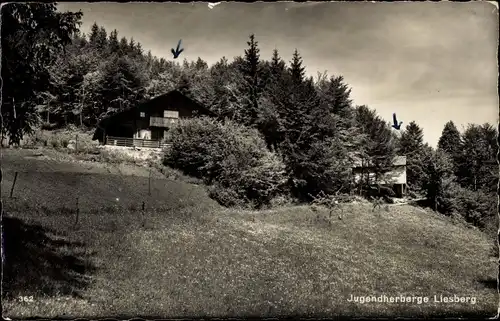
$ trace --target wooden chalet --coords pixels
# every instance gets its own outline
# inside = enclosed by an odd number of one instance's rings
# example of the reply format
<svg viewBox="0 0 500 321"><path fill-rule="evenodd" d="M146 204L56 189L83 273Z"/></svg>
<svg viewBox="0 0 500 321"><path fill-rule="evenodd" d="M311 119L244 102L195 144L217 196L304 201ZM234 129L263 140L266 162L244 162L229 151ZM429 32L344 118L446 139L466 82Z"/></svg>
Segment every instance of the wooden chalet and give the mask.
<svg viewBox="0 0 500 321"><path fill-rule="evenodd" d="M379 179L379 184L385 186L392 188L398 197L402 197L406 194L407 180L406 172L407 168L406 163L406 156L396 156L393 160L391 168ZM374 182L375 175L374 168L371 164L364 162L360 159L356 159L353 165L352 170L354 182L358 182L361 180L372 182Z"/></svg>
<svg viewBox="0 0 500 321"><path fill-rule="evenodd" d="M170 126L183 118L190 118L203 115L210 116L217 116L199 103L176 90L164 94L156 97L146 102L141 104L104 118L98 124L92 140L98 140L102 144L107 145L156 148L163 147L162 141Z"/></svg>

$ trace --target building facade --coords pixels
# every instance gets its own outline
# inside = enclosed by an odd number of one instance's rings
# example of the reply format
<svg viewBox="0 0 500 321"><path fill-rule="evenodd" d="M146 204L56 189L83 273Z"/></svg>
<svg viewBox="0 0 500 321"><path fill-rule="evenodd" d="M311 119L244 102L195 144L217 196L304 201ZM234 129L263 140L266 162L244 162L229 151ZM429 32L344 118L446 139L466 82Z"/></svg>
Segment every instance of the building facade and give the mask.
<svg viewBox="0 0 500 321"><path fill-rule="evenodd" d="M125 110L103 119L98 123L93 139L99 140L102 144L124 146L160 147L162 141L170 126L175 123L180 119L204 115L209 116L216 116L215 114L197 102L178 91L176 90L159 96L137 106Z"/></svg>
<svg viewBox="0 0 500 321"><path fill-rule="evenodd" d="M370 164L358 158L354 162L352 170L354 184L358 183L362 180L370 185L378 183L378 184L392 188L398 197L403 197L406 193L407 176L406 175L406 156L396 156L393 160L392 165L389 170L384 173L379 178L377 183L376 180L374 167Z"/></svg>

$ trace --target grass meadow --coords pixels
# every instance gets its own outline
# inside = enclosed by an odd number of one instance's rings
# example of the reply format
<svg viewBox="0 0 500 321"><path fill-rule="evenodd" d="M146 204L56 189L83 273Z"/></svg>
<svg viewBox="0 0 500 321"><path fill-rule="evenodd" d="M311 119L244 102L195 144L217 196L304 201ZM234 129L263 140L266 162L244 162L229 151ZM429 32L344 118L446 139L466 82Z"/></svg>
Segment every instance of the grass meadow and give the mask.
<svg viewBox="0 0 500 321"><path fill-rule="evenodd" d="M3 230L5 245L5 259L3 281L3 315L12 318L43 317L47 318L104 317L266 317L289 316L312 317L422 317L495 316L498 305L497 283L498 259L492 251L492 242L484 233L437 215L431 211L407 205L393 206L373 212L369 203L344 204L344 218L340 220L325 209L306 206L285 206L259 211L252 211L222 208L209 198L203 186L192 184L155 172L150 185L149 170L113 165L111 170L98 163L59 161L41 157L29 157L34 151L2 150L2 170ZM428 303L357 303L348 301L351 295L424 296L431 298ZM476 304L434 302L434 296L475 296ZM8 198L15 171L19 172L13 198ZM28 298L28 302L20 302L19 296ZM76 226L76 207L79 217Z"/></svg>

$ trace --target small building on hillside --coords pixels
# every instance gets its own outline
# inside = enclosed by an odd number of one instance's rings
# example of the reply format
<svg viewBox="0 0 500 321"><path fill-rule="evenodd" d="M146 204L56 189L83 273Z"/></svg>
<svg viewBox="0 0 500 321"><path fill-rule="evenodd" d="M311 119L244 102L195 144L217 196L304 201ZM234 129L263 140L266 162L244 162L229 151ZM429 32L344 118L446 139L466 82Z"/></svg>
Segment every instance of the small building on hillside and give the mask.
<svg viewBox="0 0 500 321"><path fill-rule="evenodd" d="M383 174L383 177L379 179L379 184L384 186L391 187L398 197L403 197L406 193L407 178L406 177L406 156L396 156L393 160L391 169ZM375 176L374 166L371 164L363 162L361 159L357 159L354 163L352 170L354 181L356 184L362 179L365 181L374 182Z"/></svg>
<svg viewBox="0 0 500 321"><path fill-rule="evenodd" d="M102 119L98 124L93 139L105 145L145 147L154 148L162 147L161 143L169 127L180 119L204 115L209 116L217 116L199 103L176 90L164 94L156 97L146 102L122 111Z"/></svg>

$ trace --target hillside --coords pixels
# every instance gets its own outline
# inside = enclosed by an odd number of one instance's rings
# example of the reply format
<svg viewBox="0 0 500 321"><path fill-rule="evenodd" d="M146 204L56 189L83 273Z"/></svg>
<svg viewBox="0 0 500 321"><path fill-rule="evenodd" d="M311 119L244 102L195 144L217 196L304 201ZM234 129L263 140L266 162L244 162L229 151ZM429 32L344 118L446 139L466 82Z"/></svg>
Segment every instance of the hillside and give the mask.
<svg viewBox="0 0 500 321"><path fill-rule="evenodd" d="M164 178L158 173L154 174L152 193L148 195L148 170L121 166L120 172L133 175L117 175L117 166L87 163L64 162L28 157L31 152L2 150L2 197L6 210L3 218L5 238L7 244L4 289L9 296L33 295L33 303L20 303L9 297L4 301L4 315L13 318L36 316L52 317L155 316L274 316L281 315L320 316L452 316L495 315L497 305L496 282L497 264L491 256L489 239L480 231L457 225L428 211L405 205L374 212L365 203L344 206L345 219L329 218L324 210L314 211L308 206L293 206L258 212L224 209L209 199L203 187ZM355 303L346 301L351 295L428 296L430 303ZM476 303L434 303L434 296L476 296ZM70 210L79 196L80 225L73 230L74 213ZM14 171L20 171L13 200L8 198ZM145 216L136 208L143 200L147 204Z"/></svg>

